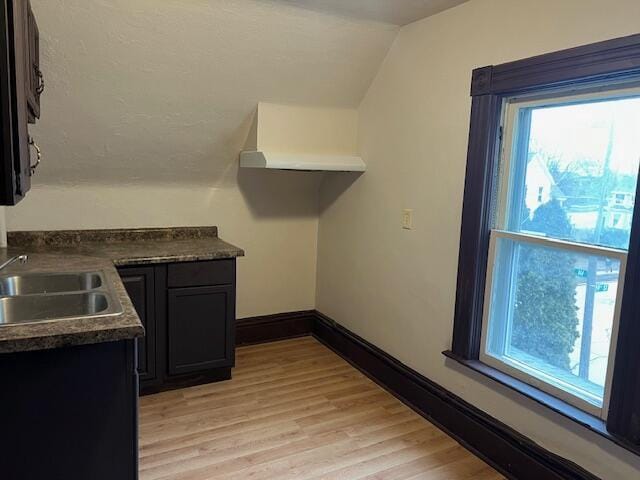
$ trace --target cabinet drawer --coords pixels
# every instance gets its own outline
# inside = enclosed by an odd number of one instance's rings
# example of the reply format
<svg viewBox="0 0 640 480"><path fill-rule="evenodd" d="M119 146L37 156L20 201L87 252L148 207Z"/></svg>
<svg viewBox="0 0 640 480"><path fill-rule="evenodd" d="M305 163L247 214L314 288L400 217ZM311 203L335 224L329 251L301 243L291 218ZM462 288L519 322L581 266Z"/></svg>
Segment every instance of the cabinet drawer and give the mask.
<svg viewBox="0 0 640 480"><path fill-rule="evenodd" d="M170 288L177 287L186 287L233 284L235 280L235 259L225 259L223 260L202 261L172 264L168 265L168 285Z"/></svg>

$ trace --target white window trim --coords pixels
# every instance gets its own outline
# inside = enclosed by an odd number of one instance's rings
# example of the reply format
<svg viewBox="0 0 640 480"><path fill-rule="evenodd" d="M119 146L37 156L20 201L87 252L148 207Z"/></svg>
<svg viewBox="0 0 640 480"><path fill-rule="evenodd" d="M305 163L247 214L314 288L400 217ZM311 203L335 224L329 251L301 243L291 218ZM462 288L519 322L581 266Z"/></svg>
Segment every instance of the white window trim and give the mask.
<svg viewBox="0 0 640 480"><path fill-rule="evenodd" d="M498 168L498 187L496 201L495 229L491 230L484 303L480 355L480 360L484 363L598 417L605 419L608 412L618 333L627 257L626 251L518 233L509 232L499 229L506 228L511 206L509 201L514 181L512 163L513 149L517 140L519 111L523 109L547 106L558 106L636 97L640 97L640 88L637 84L630 86L610 84L601 87L585 89L581 87L569 90L524 95L505 99L502 110L502 128L503 136L499 152L500 160ZM525 372L523 368L517 368L487 353L488 322L490 310L497 239L499 237L563 248L571 251L615 258L620 261L620 271L612 329L611 338L602 406L598 406L551 384Z"/></svg>
<svg viewBox="0 0 640 480"><path fill-rule="evenodd" d="M531 108L549 106L561 106L585 103L592 101L607 101L621 99L631 98L640 96L640 86L637 81L635 84L626 84L607 83L599 87L587 86L577 87L570 89L560 89L555 92L549 91L542 93L539 92L506 98L505 101L507 108L514 106L517 108Z"/></svg>
<svg viewBox="0 0 640 480"><path fill-rule="evenodd" d="M480 356L480 361L507 374L579 408L595 416L606 419L610 397L611 385L614 363L622 297L624 289L624 280L626 265L627 253L622 250L577 243L532 235L498 230L491 230L484 301ZM575 388L568 385L566 391L544 380L540 377L553 378L533 369L528 369L523 364L516 368L517 362L505 362L487 352L487 347L491 301L493 290L493 274L495 267L497 243L500 238L510 239L520 242L533 244L565 250L578 253L614 258L620 262L620 270L611 335L612 343L609 350L606 378L602 406L595 405L568 391ZM553 383L558 383L556 378Z"/></svg>

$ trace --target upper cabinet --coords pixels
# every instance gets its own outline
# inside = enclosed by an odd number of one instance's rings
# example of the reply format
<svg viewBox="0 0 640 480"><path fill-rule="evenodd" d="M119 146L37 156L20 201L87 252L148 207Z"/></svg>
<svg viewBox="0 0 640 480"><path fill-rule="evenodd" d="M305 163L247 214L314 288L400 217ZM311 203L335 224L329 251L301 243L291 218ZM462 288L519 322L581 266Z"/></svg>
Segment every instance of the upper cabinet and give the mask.
<svg viewBox="0 0 640 480"><path fill-rule="evenodd" d="M28 72L26 88L29 111L29 123L35 123L36 119L40 117L40 97L44 89L44 80L39 63L39 32L35 17L31 8L29 1L26 1L27 11L27 35L28 47L25 64Z"/></svg>
<svg viewBox="0 0 640 480"><path fill-rule="evenodd" d="M0 11L0 30L2 34L0 45L0 110L0 125L1 131L0 142L0 205L14 205L25 196L31 185L31 178L40 160L40 150L36 143L29 135L28 124L35 123L40 116L40 97L45 85L39 63L39 31L29 0L5 0Z"/></svg>

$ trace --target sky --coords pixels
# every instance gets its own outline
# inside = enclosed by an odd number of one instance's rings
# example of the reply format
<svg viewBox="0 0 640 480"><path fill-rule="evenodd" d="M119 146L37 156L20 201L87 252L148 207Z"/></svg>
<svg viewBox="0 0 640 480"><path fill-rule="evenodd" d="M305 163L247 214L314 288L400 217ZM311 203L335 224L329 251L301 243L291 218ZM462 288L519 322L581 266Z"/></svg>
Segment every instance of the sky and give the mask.
<svg viewBox="0 0 640 480"><path fill-rule="evenodd" d="M613 128L613 145L610 168L615 172L625 174L637 174L640 160L640 96L638 97L554 107L539 108L533 109L530 148L534 150L541 150L557 158L561 169L575 162L589 158L594 163L590 174L601 175L611 130Z"/></svg>

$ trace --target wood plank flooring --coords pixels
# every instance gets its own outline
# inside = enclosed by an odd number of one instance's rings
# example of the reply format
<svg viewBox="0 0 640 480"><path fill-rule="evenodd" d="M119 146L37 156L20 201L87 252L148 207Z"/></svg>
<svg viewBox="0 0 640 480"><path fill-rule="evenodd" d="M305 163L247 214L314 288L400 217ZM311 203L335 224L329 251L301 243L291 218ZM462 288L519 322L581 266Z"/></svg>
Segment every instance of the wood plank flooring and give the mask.
<svg viewBox="0 0 640 480"><path fill-rule="evenodd" d="M310 337L239 348L233 380L142 397L140 412L140 480L202 480L206 479L245 480L315 480L319 479L436 480L496 480L504 478L456 442L371 381L334 353Z"/></svg>

